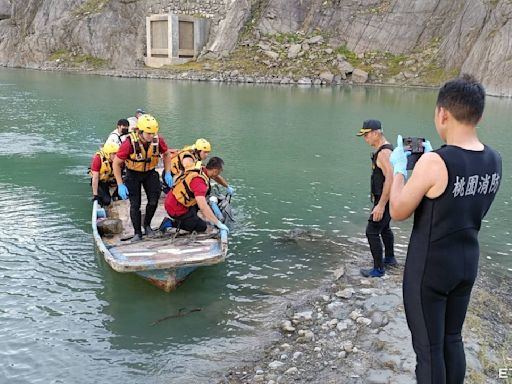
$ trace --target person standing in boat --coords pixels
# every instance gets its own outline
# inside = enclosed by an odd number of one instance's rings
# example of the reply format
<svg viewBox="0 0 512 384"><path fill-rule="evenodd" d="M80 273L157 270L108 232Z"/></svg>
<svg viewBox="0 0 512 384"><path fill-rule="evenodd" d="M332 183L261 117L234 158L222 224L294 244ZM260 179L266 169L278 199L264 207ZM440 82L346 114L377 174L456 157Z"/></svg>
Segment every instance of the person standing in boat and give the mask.
<svg viewBox="0 0 512 384"><path fill-rule="evenodd" d="M151 222L157 208L161 187L158 173L155 169L163 156L164 169L163 174L164 179L168 185L173 186L173 180L170 172L171 152L163 137L158 136L159 125L156 119L148 114L143 114L137 121L137 131L131 132L126 140L120 147L114 160L113 167L115 178L117 182L119 197L124 200L130 198L130 216L134 230L133 241L138 241L142 239L140 206L141 202L141 188L143 187L147 197L146 211L143 225L146 236L153 236L154 232L151 227ZM122 166L126 166L126 176L124 182L122 176Z"/></svg>
<svg viewBox="0 0 512 384"><path fill-rule="evenodd" d="M116 129L113 130L108 137L105 143L106 144L110 142L117 144L120 146L127 138L129 133L129 123L127 119L122 119L118 120Z"/></svg>
<svg viewBox="0 0 512 384"><path fill-rule="evenodd" d="M184 173L186 169L194 167L196 163L200 161L203 162L207 159L212 149L210 142L203 138L198 138L194 144L186 147L177 153L177 155L172 157L171 162L171 171L174 180L175 180ZM234 192L234 188L228 184L226 180L218 174L214 179L216 182L226 188L226 192L231 196Z"/></svg>
<svg viewBox="0 0 512 384"><path fill-rule="evenodd" d="M366 235L370 246L370 250L373 258L373 268L369 269L362 269L361 274L366 277L382 277L385 273L384 266L396 266L397 262L394 255L394 237L390 227L389 197L393 175L393 169L389 160L390 155L393 147L384 136L380 120L366 120L356 136L363 136L364 140L375 150L371 158L372 169L371 180L371 197L373 206L366 229ZM382 244L384 244L385 258L383 258L383 248Z"/></svg>
<svg viewBox="0 0 512 384"><path fill-rule="evenodd" d="M136 111L134 116L130 117L127 118L127 119L129 123L129 128L130 132L134 131L137 127L137 124L138 118L146 113L143 108L138 108Z"/></svg>
<svg viewBox="0 0 512 384"><path fill-rule="evenodd" d="M207 228L207 222L197 215L200 210L204 218L220 229L229 231L226 225L221 222L216 216L208 204L206 197L210 188L210 178L216 179L223 170L224 163L222 159L218 157L212 157L204 168L199 162L194 168L189 168L176 180L175 185L167 195L165 201L165 210L174 221L178 228L191 232L205 232Z"/></svg>
<svg viewBox="0 0 512 384"><path fill-rule="evenodd" d="M113 196L117 196L117 189L111 196L110 191L111 187L116 186L112 163L120 147L117 143L107 142L94 156L90 168L91 182L93 198L91 200L96 201L102 206L106 206L110 205Z"/></svg>
<svg viewBox="0 0 512 384"><path fill-rule="evenodd" d="M485 105L485 91L482 85L470 75L463 75L444 84L439 91L433 120L438 134L446 144L433 152L429 142L424 142L425 152L418 160L407 183L407 154L403 148L401 135L397 139L398 144L390 158L394 168L390 202L391 217L395 220L404 220L414 213L414 223L408 248L403 281L403 295L406 318L412 337L412 344L417 357L416 374L418 384L464 383L466 367L464 347L461 333L478 269L479 255L478 235L482 221L494 200L502 178L502 161L499 153L482 143L477 136L477 125L482 117Z"/></svg>

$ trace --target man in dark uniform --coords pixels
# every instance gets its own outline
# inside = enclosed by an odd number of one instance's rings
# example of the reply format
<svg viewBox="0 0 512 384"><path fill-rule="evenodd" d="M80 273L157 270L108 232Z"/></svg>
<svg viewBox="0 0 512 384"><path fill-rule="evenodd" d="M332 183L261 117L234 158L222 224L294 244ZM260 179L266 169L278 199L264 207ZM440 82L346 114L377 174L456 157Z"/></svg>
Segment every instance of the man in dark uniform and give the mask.
<svg viewBox="0 0 512 384"><path fill-rule="evenodd" d="M366 142L375 149L371 159L372 163L371 186L371 198L373 203L373 207L366 229L366 233L373 259L373 268L361 270L362 275L366 277L381 277L385 274L384 265L391 266L398 265L394 255L394 237L390 228L389 197L393 172L389 159L393 147L384 136L382 129L381 122L377 120L366 120L356 136L363 136ZM383 259L383 250L382 243L384 243L385 255L385 259Z"/></svg>
<svg viewBox="0 0 512 384"><path fill-rule="evenodd" d="M425 153L416 164L409 180L405 185L407 157L403 149L401 136L391 156L394 172L390 202L391 217L396 220L404 220L414 213L414 224L410 240L405 267L403 289L405 311L414 349L417 356L416 377L419 384L463 383L466 367L461 331L464 322L472 288L477 274L479 254L478 234L482 220L493 202L501 180L501 157L497 152L480 142L477 136L476 126L482 117L485 103L485 91L482 85L468 74L445 83L439 91L434 118L437 133L446 144L434 152L426 142Z"/></svg>
<svg viewBox="0 0 512 384"><path fill-rule="evenodd" d="M164 167L163 177L168 185L172 187L173 181L170 171L172 150L168 146L163 137L157 135L160 126L153 116L146 114L139 116L137 122L137 131L131 132L119 149L113 163L113 169L118 187L118 194L121 199L130 199L130 216L134 229L133 241L138 241L142 239L140 203L142 186L147 196L146 212L143 224L146 236L151 236L155 234L151 226L151 221L156 211L161 190L161 186L158 173L155 169L163 156ZM123 164L127 169L125 181L122 176Z"/></svg>

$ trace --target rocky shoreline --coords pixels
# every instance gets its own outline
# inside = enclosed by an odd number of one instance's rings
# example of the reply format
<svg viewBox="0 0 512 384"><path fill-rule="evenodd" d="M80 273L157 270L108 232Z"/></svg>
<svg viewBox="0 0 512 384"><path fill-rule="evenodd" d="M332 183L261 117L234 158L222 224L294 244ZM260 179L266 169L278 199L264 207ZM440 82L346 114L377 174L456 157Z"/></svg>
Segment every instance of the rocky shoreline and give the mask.
<svg viewBox="0 0 512 384"><path fill-rule="evenodd" d="M360 261L350 260L334 272L334 278L312 292L303 292L296 296L288 298L281 311L282 317L269 326L279 330L280 337L265 346L259 355L252 360L243 362L229 371L218 382L223 384L248 383L282 384L293 383L405 384L414 382L415 355L413 351L404 313L402 297L402 267L391 269L384 278L366 279L359 275ZM509 296L510 286L505 280L498 282L497 278L482 271L474 291L464 329L464 337L467 365L466 383L507 383L511 380L499 379L499 368L512 368L512 347L510 331L512 322L512 301Z"/></svg>

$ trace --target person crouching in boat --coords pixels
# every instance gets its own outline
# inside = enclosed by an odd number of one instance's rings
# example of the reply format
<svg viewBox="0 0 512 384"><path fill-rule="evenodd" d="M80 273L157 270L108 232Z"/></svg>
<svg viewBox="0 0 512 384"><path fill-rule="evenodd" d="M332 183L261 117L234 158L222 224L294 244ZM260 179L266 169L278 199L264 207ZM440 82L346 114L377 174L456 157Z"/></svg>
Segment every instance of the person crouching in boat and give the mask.
<svg viewBox="0 0 512 384"><path fill-rule="evenodd" d="M167 195L165 201L165 207L166 211L173 220L178 228L191 232L205 232L207 228L207 222L198 216L198 211L200 210L205 219L212 223L221 230L225 230L229 232L227 226L217 219L214 213L208 204L206 197L210 188L210 178L216 179L223 170L224 161L218 157L212 157L204 168L199 162L193 167L186 169L184 173L176 180L175 185Z"/></svg>
<svg viewBox="0 0 512 384"><path fill-rule="evenodd" d="M110 205L113 196L117 196L117 190L114 191L113 195L110 194L110 188L116 185L112 164L116 154L120 147L117 143L109 142L104 145L99 151L95 153L90 168L91 183L93 196L92 200L97 201L102 206L106 206Z"/></svg>
<svg viewBox="0 0 512 384"><path fill-rule="evenodd" d="M171 172L175 181L189 168L194 167L197 162L204 162L208 157L212 149L210 142L203 138L198 138L194 145L187 146L176 154L178 155L172 157L171 162ZM231 196L234 192L234 188L228 184L226 180L221 176L217 174L215 181L226 188L226 192Z"/></svg>
<svg viewBox="0 0 512 384"><path fill-rule="evenodd" d="M147 197L146 211L143 225L146 236L153 236L154 232L151 227L151 222L157 208L161 187L158 173L155 169L163 156L164 168L163 176L167 184L172 186L173 182L170 170L171 151L168 147L163 137L157 135L159 128L157 120L149 114L144 114L137 120L137 132L131 132L126 141L121 145L113 163L113 168L118 187L119 197L124 200L130 198L130 216L134 230L132 241L138 241L142 239L140 206L141 202L141 187L143 187ZM122 172L123 163L126 167L126 176L123 183Z"/></svg>

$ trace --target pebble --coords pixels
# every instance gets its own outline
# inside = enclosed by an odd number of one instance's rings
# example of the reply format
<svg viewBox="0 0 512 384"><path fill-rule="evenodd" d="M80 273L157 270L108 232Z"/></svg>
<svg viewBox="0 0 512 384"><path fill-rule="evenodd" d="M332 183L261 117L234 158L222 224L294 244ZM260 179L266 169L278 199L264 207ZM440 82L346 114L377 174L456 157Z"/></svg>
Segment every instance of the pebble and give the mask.
<svg viewBox="0 0 512 384"><path fill-rule="evenodd" d="M282 367L285 364L282 362L278 361L274 361L270 363L269 366L270 369L275 370Z"/></svg>
<svg viewBox="0 0 512 384"><path fill-rule="evenodd" d="M281 327L282 330L288 332L294 332L296 328L292 326L292 325L291 321L287 320L286 320L282 322Z"/></svg>
<svg viewBox="0 0 512 384"><path fill-rule="evenodd" d="M353 288L346 288L341 291L336 292L335 295L338 297L346 299L350 299L355 292Z"/></svg>
<svg viewBox="0 0 512 384"><path fill-rule="evenodd" d="M343 350L347 352L352 352L353 350L353 345L352 341L349 341L345 342L342 346Z"/></svg>
<svg viewBox="0 0 512 384"><path fill-rule="evenodd" d="M293 357L293 361L294 360L300 359L303 355L303 352L298 351L294 353L292 359Z"/></svg>
<svg viewBox="0 0 512 384"><path fill-rule="evenodd" d="M371 324L372 322L372 320L368 318L362 317L358 317L356 321L358 324L362 324L367 326Z"/></svg>
<svg viewBox="0 0 512 384"><path fill-rule="evenodd" d="M304 320L309 321L307 320L312 320L312 317L313 311L305 311L303 312L295 313L293 317L295 319L300 320Z"/></svg>
<svg viewBox="0 0 512 384"><path fill-rule="evenodd" d="M285 371L286 376L287 375L294 375L298 373L298 368L296 367L292 367Z"/></svg>

